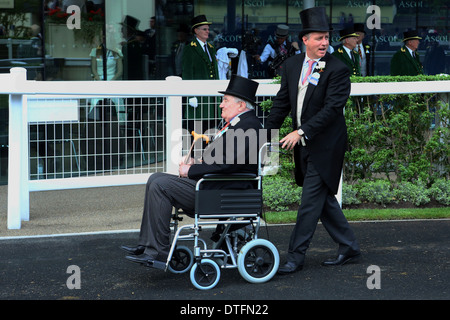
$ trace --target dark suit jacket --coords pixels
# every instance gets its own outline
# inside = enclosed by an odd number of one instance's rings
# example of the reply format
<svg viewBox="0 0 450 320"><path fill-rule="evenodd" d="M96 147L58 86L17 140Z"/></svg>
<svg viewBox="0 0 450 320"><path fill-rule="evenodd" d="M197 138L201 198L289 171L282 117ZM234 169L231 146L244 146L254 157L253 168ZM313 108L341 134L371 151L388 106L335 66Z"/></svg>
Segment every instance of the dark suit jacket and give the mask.
<svg viewBox="0 0 450 320"><path fill-rule="evenodd" d="M192 41L188 42L184 47L182 55L182 78L185 80L212 80L219 79L218 68L216 57L216 52L215 47L211 44L207 42L207 47L213 61L209 61L209 57L195 37L194 37ZM210 103L209 98L207 97L198 97L200 107L194 108L188 105L186 117L189 119L215 117L217 107L215 103Z"/></svg>
<svg viewBox="0 0 450 320"><path fill-rule="evenodd" d="M396 52L392 58L391 61L390 71L392 76L414 76L423 74L423 67L420 61L419 55L416 50L416 56L417 57L413 58L406 47L404 46Z"/></svg>
<svg viewBox="0 0 450 320"><path fill-rule="evenodd" d="M207 42L207 47L212 59L210 62L208 55L194 36L194 39L185 46L183 50L182 65L182 78L185 80L210 80L219 79L218 68L216 57L216 51L215 47L211 44Z"/></svg>
<svg viewBox="0 0 450 320"><path fill-rule="evenodd" d="M338 58L347 65L350 71L352 76L361 76L360 67L360 59L359 55L352 50L351 49L351 53L353 56L354 60L351 59L343 47L343 45L341 45L331 54Z"/></svg>
<svg viewBox="0 0 450 320"><path fill-rule="evenodd" d="M337 58L327 53L320 61L325 61L325 66L320 74L318 85L309 84L304 99L301 118L301 127L297 123L297 103L298 85L305 54L301 53L286 60L282 67L281 82L281 87L275 98L267 120L265 129L279 129L286 116L291 113L294 131L301 128L306 136L306 146L315 167L331 191L337 193L342 169L344 156L347 146L347 129L343 112L345 105L350 93L350 73L348 67ZM298 185L303 185L303 176L299 160L300 146L296 146L294 150L294 160L296 165L295 176ZM314 71L318 72L317 66Z"/></svg>
<svg viewBox="0 0 450 320"><path fill-rule="evenodd" d="M204 175L210 173L220 174L241 173L252 173L257 174L258 170L259 131L262 127L261 123L256 116L254 111L249 111L239 116L240 121L234 125L230 125L228 130L220 137L215 140L205 148L203 155L202 163L192 165L188 173L189 178L196 180L200 179ZM229 184L227 188L247 189L254 186L254 183L238 182ZM228 142L232 142L231 147ZM231 139L232 135L235 138ZM231 150L234 153L230 154Z"/></svg>

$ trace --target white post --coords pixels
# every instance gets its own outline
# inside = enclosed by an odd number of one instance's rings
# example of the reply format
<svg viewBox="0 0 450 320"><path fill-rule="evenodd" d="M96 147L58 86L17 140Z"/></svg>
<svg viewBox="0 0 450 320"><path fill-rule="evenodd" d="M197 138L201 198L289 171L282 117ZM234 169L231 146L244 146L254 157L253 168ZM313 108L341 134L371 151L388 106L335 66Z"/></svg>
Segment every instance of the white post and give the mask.
<svg viewBox="0 0 450 320"><path fill-rule="evenodd" d="M337 194L335 195L338 202L341 208L342 208L343 198L342 190L343 186L343 174L342 172L340 179L340 181Z"/></svg>
<svg viewBox="0 0 450 320"><path fill-rule="evenodd" d="M13 68L10 70L11 80L14 84L17 94L11 94L9 100L9 126L8 187L8 216L7 223L8 229L20 229L22 220L29 221L29 192L28 181L29 177L28 154L28 128L26 99L21 93L20 88L24 88L26 80L26 69L22 68Z"/></svg>
<svg viewBox="0 0 450 320"><path fill-rule="evenodd" d="M182 137L183 133L182 126L182 96L168 96L166 102L166 157L166 172L178 175L178 167L182 154ZM169 81L173 82L173 87L180 86L177 82L182 80L180 77L172 76L165 79Z"/></svg>

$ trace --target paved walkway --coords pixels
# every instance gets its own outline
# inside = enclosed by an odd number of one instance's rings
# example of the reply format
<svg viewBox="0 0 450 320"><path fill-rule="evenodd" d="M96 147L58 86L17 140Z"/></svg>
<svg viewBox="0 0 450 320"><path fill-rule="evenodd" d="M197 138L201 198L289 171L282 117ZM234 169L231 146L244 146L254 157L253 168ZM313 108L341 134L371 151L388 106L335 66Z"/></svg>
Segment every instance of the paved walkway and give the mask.
<svg viewBox="0 0 450 320"><path fill-rule="evenodd" d="M140 224L144 197L145 185L135 185L137 186L95 188L52 191L30 192L30 221L22 221L21 230L7 230L7 186L0 186L0 237L71 233L117 230L139 229Z"/></svg>
<svg viewBox="0 0 450 320"><path fill-rule="evenodd" d="M83 299L90 300L119 299L180 300L185 301L167 306L170 314L179 313L182 306L190 302L197 305L213 300L237 300L248 302L298 299L315 300L367 300L450 300L450 220L395 221L391 222L357 222L352 225L362 248L363 258L360 263L331 268L320 266L322 261L335 256L337 248L320 223L308 252L305 268L300 272L286 276L276 276L269 282L262 284L251 284L246 282L235 269L223 270L218 286L205 292L194 289L189 278L189 273L177 275L137 265L124 259L125 253L118 248L123 244L134 244L137 238L137 230L140 224L144 186L103 188L31 193L31 221L23 222L21 230L6 230L6 187L0 187L1 218L0 223L0 300L21 299ZM265 227L261 229L260 237L268 237L278 248L282 263L285 257L292 225ZM81 271L81 288L70 290L67 286L68 266L77 265ZM376 265L379 269L380 289L369 289L366 284L371 274L367 269ZM80 233L76 235L52 236L41 235ZM283 311L285 306L294 307L291 303L282 303ZM206 240L210 231L204 230ZM110 231L88 234L84 232Z"/></svg>

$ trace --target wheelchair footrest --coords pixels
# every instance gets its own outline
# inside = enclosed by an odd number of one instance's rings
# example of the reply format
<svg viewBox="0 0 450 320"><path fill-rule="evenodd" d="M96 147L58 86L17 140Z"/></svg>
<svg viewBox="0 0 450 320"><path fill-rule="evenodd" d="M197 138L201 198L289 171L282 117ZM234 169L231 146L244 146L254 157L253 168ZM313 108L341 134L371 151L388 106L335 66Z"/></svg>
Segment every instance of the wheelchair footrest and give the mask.
<svg viewBox="0 0 450 320"><path fill-rule="evenodd" d="M166 262L159 261L155 260L151 266L152 267L157 269L164 270L166 269Z"/></svg>

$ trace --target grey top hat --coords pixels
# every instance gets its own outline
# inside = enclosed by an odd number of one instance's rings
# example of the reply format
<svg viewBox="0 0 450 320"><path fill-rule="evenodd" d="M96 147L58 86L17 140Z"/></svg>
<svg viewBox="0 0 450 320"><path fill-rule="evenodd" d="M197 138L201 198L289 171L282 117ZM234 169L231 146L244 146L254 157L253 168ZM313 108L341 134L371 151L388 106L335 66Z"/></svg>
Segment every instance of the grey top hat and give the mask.
<svg viewBox="0 0 450 320"><path fill-rule="evenodd" d="M283 38L283 37L287 37L289 32L289 27L287 25L279 24L281 25L277 25L276 33L276 37Z"/></svg>
<svg viewBox="0 0 450 320"><path fill-rule="evenodd" d="M307 9L300 12L300 17L303 26L303 30L299 34L300 39L305 35L311 32L329 32L333 29L329 27L329 22L327 19L325 7L315 7Z"/></svg>

